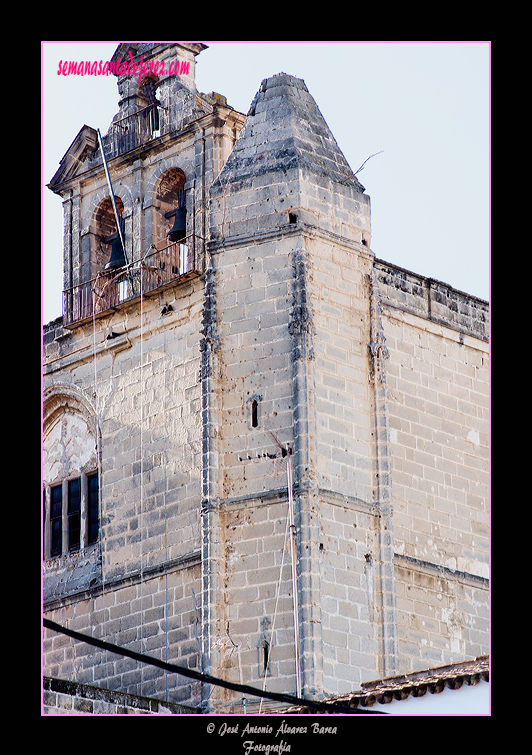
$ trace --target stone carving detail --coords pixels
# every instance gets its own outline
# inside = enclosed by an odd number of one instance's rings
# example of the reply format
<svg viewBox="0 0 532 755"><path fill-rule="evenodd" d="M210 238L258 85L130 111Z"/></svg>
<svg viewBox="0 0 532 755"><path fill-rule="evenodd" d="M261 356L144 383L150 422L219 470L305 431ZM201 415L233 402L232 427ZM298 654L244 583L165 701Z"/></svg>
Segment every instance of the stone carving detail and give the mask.
<svg viewBox="0 0 532 755"><path fill-rule="evenodd" d="M381 309L379 301L378 286L374 271L368 277L370 289L370 311L371 333L371 340L368 345L370 354L370 376L369 376L371 383L375 380L380 383L386 383L385 362L390 356L386 345L381 316Z"/></svg>
<svg viewBox="0 0 532 755"><path fill-rule="evenodd" d="M217 323L217 314L215 288L215 269L210 265L206 273L206 281L204 307L202 322L203 326L201 332L203 337L200 342L200 348L202 355L202 378L209 377L212 372L210 354L219 347L219 341Z"/></svg>
<svg viewBox="0 0 532 755"><path fill-rule="evenodd" d="M313 360L315 356L314 351L314 339L315 329L311 302L308 292L308 285L310 281L310 266L306 250L301 245L294 251L293 264L294 273L293 286L292 315L289 325L289 331L292 337L294 360L305 359Z"/></svg>

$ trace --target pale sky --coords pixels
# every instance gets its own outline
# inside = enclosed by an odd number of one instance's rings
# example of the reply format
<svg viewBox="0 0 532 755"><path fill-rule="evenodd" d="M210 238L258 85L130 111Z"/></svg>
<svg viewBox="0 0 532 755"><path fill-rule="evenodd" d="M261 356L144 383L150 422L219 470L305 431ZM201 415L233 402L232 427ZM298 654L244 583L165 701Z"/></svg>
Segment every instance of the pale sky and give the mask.
<svg viewBox="0 0 532 755"><path fill-rule="evenodd" d="M358 177L372 201L372 249L377 257L484 299L489 299L490 229L490 42L212 42L194 39L210 46L197 57L196 82L199 92L215 91L226 96L229 105L245 114L263 78L282 72L303 78L354 172L373 153L382 152L368 161ZM61 315L62 263L62 200L46 188L67 149L84 124L105 132L118 108L118 92L115 76L57 76L59 61L109 60L120 42L42 42L42 316L43 324Z"/></svg>

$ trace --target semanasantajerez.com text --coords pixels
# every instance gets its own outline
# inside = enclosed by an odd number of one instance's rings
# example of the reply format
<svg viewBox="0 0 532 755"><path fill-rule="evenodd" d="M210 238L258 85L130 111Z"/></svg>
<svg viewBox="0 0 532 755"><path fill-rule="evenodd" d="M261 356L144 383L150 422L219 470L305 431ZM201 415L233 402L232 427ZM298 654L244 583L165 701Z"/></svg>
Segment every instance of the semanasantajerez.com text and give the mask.
<svg viewBox="0 0 532 755"><path fill-rule="evenodd" d="M134 58L129 50L130 59L106 61L59 61L57 75L69 76L73 75L80 76L88 76L129 75L138 76L139 82L144 76L189 75L190 61L170 61L167 68L164 61L158 61L154 60L144 61L141 53L140 60Z"/></svg>

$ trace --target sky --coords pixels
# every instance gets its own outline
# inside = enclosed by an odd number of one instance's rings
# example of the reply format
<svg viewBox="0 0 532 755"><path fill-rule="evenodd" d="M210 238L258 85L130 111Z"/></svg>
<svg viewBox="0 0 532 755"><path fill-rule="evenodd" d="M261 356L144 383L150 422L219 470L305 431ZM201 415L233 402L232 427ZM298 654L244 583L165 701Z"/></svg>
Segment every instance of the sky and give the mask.
<svg viewBox="0 0 532 755"><path fill-rule="evenodd" d="M447 284L488 301L490 290L490 42L251 42L198 40L210 46L196 58L196 84L198 91L223 93L229 105L245 114L263 79L284 71L304 80L354 172L372 155L357 176L371 198L372 250L378 258ZM104 135L119 105L115 76L58 76L59 61L109 61L119 42L41 42L42 56L42 181L42 318L43 324L61 315L62 265L62 199L46 188L66 151L83 125L99 128Z"/></svg>

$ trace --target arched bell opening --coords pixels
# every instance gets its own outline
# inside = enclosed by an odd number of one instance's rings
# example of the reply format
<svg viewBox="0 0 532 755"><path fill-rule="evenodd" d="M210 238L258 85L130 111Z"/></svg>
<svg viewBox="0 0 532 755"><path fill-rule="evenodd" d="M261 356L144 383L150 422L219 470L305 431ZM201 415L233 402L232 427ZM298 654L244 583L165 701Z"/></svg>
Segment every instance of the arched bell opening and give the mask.
<svg viewBox="0 0 532 755"><path fill-rule="evenodd" d="M183 241L187 234L187 220L185 187L186 179L184 172L179 168L171 168L161 176L156 190L157 214L154 225L154 243L157 249L162 249L170 244Z"/></svg>
<svg viewBox="0 0 532 755"><path fill-rule="evenodd" d="M98 263L97 264L97 273L102 269L117 269L126 265L126 259L118 231L113 205L110 197L106 197L99 205L95 213L96 234L99 248L97 252ZM121 226L122 237L126 244L125 235L125 226L122 216L124 209L123 201L115 195L115 203Z"/></svg>

